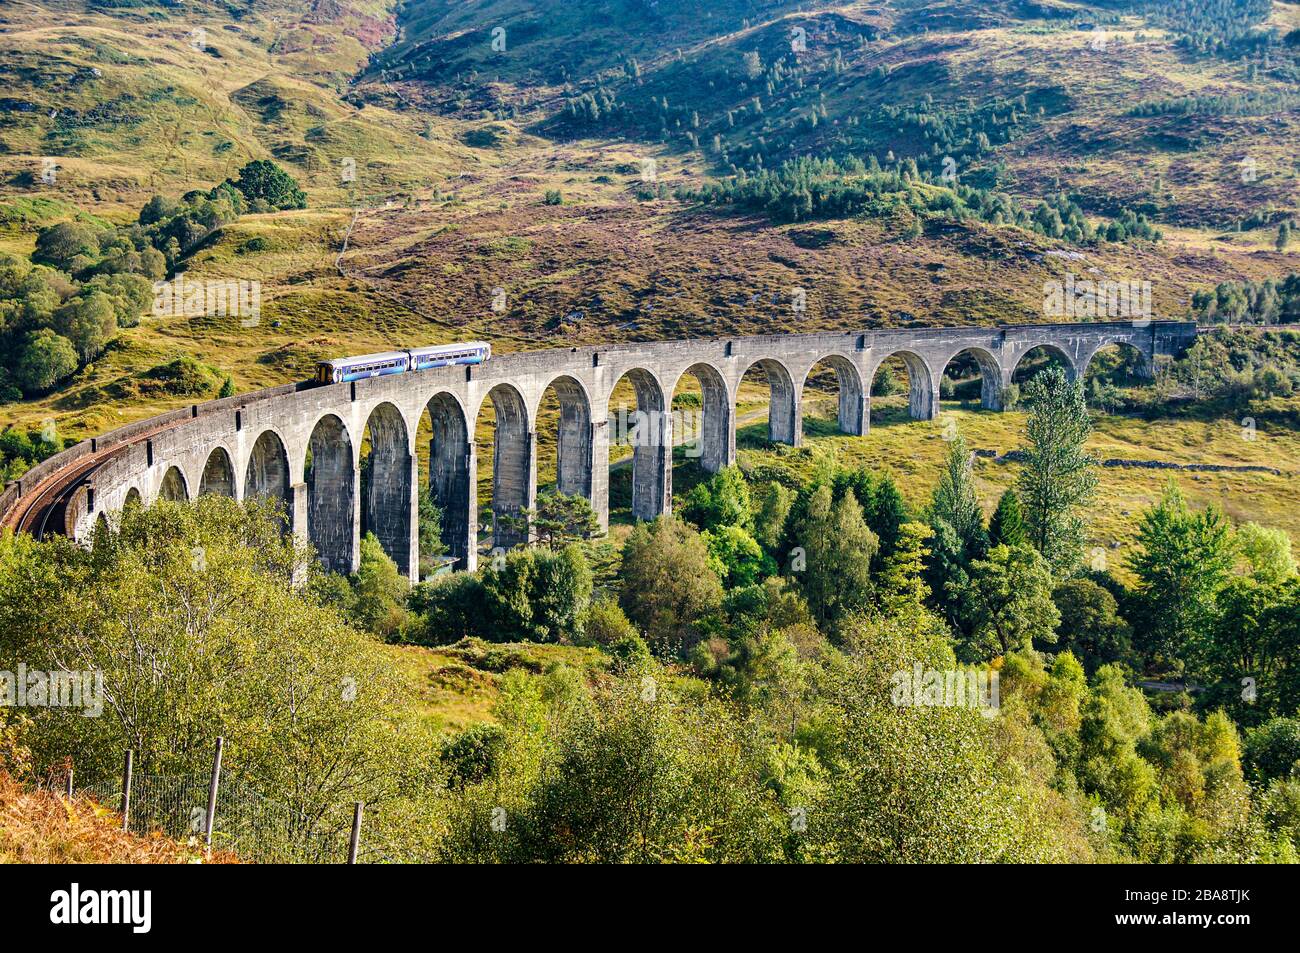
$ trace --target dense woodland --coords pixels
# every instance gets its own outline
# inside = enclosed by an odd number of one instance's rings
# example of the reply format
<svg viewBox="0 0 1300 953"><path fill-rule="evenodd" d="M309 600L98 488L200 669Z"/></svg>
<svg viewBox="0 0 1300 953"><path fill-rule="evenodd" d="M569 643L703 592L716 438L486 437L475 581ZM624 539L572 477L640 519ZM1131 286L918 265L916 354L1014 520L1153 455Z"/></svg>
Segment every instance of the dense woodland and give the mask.
<svg viewBox="0 0 1300 953"><path fill-rule="evenodd" d="M356 577L323 576L265 506L213 497L128 510L97 531L90 548L6 536L0 543L0 664L104 669L110 704L99 720L6 710L3 734L8 770L40 775L76 749L79 771L108 775L128 744L137 751L137 769L161 775L200 770L218 733L242 782L274 790L324 827L337 821L336 805L365 799L389 858L493 861L1294 861L1300 837L1300 579L1287 533L1189 506L1174 483L1135 523L1137 547L1123 574L1096 566L1082 547L1097 465L1082 450L1092 422L1084 386L1049 365L1022 387L1028 410L1021 475L987 522L972 483L971 455L958 432L929 505L909 508L889 474L825 465L801 484L731 467L694 487L674 515L635 527L622 545L614 576L593 571L593 522L586 502L544 493L534 514L539 540L467 572L408 587L373 537L367 537ZM378 649L377 640L455 648L505 672L493 722L437 735L416 715ZM596 667L515 668L511 654L529 642L592 647ZM979 705L952 701L951 678L985 677L996 671L998 691ZM1144 678L1183 686L1147 693L1133 683ZM353 698L336 690L343 675L360 688Z"/></svg>

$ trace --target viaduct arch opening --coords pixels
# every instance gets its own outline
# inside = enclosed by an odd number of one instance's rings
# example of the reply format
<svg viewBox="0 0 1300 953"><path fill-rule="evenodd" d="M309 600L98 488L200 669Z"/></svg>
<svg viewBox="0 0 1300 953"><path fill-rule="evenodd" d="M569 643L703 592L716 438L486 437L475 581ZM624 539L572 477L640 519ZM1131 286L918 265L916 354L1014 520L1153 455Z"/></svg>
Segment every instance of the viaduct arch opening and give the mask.
<svg viewBox="0 0 1300 953"><path fill-rule="evenodd" d="M400 573L409 577L412 567L413 547L417 533L415 501L413 497L414 465L406 424L399 410L392 403L380 403L370 414L363 433L360 473L362 491L361 532L374 534L385 552L395 563Z"/></svg>
<svg viewBox="0 0 1300 953"><path fill-rule="evenodd" d="M327 571L348 574L356 571L359 529L357 517L357 469L352 440L342 419L329 413L318 421L311 434L305 471L306 479L308 536Z"/></svg>
<svg viewBox="0 0 1300 953"><path fill-rule="evenodd" d="M696 461L703 472L709 474L717 473L735 460L734 428L731 419L733 411L728 388L720 371L711 364L702 362L691 365L683 372L674 386L670 406L673 441L686 459Z"/></svg>
<svg viewBox="0 0 1300 953"><path fill-rule="evenodd" d="M621 376L611 391L607 406L612 445L631 448L630 504L632 518L640 520L651 520L671 511L671 485L672 434L671 418L667 413L665 394L657 378L649 371L642 368L632 368ZM625 461L610 463L611 470L625 466ZM611 471L610 491L618 484Z"/></svg>
<svg viewBox="0 0 1300 953"><path fill-rule="evenodd" d="M537 483L568 496L581 496L591 501L593 481L593 437L591 404L585 389L574 377L563 375L551 380L544 390L537 412L534 430L537 436Z"/></svg>
<svg viewBox="0 0 1300 953"><path fill-rule="evenodd" d="M1011 375L1012 382L1020 386L1026 383L1036 374L1050 366L1060 366L1064 369L1068 379L1072 381L1076 375L1076 369L1068 354L1059 346L1049 343L1040 343L1026 350L1017 360Z"/></svg>
<svg viewBox="0 0 1300 953"><path fill-rule="evenodd" d="M900 392L904 382L908 389L908 415L913 420L933 420L938 411L938 397L935 384L929 367L921 356L911 350L899 349L888 354L878 363L873 373L872 388L872 397L889 395Z"/></svg>
<svg viewBox="0 0 1300 953"><path fill-rule="evenodd" d="M209 456L203 470L198 491L199 495L212 494L233 498L237 496L234 468L229 454L224 447L216 447Z"/></svg>
<svg viewBox="0 0 1300 953"><path fill-rule="evenodd" d="M1002 373L999 361L992 353L980 347L969 347L958 352L945 362L940 381L940 400L958 400L964 402L978 400L981 408L988 410L1002 410Z"/></svg>
<svg viewBox="0 0 1300 953"><path fill-rule="evenodd" d="M525 511L534 506L536 491L534 464L534 434L530 428L526 404L519 390L509 383L502 383L493 387L481 406L476 427L476 442L481 448L489 440L493 447L493 465L489 491L492 519L492 547L508 548L527 542L530 534ZM484 419L484 412L490 404L491 416Z"/></svg>
<svg viewBox="0 0 1300 953"><path fill-rule="evenodd" d="M258 436L251 450L245 473L245 499L270 500L279 507L284 528L288 529L291 522L291 479L287 452L280 438L274 431L266 430Z"/></svg>
<svg viewBox="0 0 1300 953"><path fill-rule="evenodd" d="M166 472L160 485L159 494L160 499L172 502L183 502L189 500L189 492L185 477L179 467L173 465Z"/></svg>
<svg viewBox="0 0 1300 953"><path fill-rule="evenodd" d="M801 416L793 378L784 364L774 358L760 358L749 365L742 376L737 398L739 402L742 389L752 398L756 389L766 384L767 395L768 441L797 446L801 441Z"/></svg>
<svg viewBox="0 0 1300 953"><path fill-rule="evenodd" d="M440 511L441 539L448 555L456 560L456 568L464 569L468 566L470 553L476 551L478 523L473 482L475 465L465 414L459 402L450 393L440 392L428 400L422 417L421 434L427 427L429 453L427 491L432 503ZM421 550L421 560L431 566L431 555Z"/></svg>
<svg viewBox="0 0 1300 953"><path fill-rule="evenodd" d="M829 400L831 395L835 394L835 427L841 434L860 435L866 433L869 422L867 418L868 408L863 382L857 368L843 355L828 355L818 360L807 373L801 389L801 399L804 405L802 428L805 435L816 435L819 430L820 411ZM815 411L811 415L807 411L810 407Z"/></svg>

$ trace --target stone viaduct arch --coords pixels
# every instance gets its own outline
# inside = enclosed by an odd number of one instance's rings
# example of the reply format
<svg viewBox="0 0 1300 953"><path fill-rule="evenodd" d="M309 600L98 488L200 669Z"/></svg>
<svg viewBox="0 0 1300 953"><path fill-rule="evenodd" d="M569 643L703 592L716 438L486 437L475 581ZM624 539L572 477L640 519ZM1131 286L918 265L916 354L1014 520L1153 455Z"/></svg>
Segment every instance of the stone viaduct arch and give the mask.
<svg viewBox="0 0 1300 953"><path fill-rule="evenodd" d="M633 451L633 514L640 520L671 510L672 388L688 373L702 385L702 465L712 471L735 461L736 395L746 369L762 367L773 401L769 423L773 439L799 444L803 387L815 365L833 367L839 386L838 424L848 434L869 432L870 383L883 360L898 353L909 368L912 417L923 420L937 416L940 374L963 350L973 353L984 377L982 405L995 410L1021 358L1039 344L1059 349L1075 373L1082 373L1099 349L1116 343L1136 348L1149 368L1158 356L1179 354L1196 336L1193 324L1157 321L985 327L898 329L640 343L599 348L569 348L498 355L483 365L449 367L335 385L297 383L186 407L81 443L39 465L0 493L0 516L40 505L54 480L76 477L66 522L70 536L86 538L100 513L119 510L131 500L189 499L203 491L282 502L290 532L314 546L328 570L355 571L363 520L409 577L418 574L418 487L423 480L443 512L443 539L461 568L476 568L480 547L474 422L489 405L496 425L493 461L493 523L498 546L524 542L529 532L519 515L535 504L537 488L535 432L538 408L548 387L560 398L557 450L559 489L588 496L603 525L608 525L610 443L636 429ZM626 377L637 393L638 412L621 421L611 399L616 383ZM429 472L418 473L414 436L425 414L431 423ZM363 499L360 469L362 440L369 427L372 480Z"/></svg>

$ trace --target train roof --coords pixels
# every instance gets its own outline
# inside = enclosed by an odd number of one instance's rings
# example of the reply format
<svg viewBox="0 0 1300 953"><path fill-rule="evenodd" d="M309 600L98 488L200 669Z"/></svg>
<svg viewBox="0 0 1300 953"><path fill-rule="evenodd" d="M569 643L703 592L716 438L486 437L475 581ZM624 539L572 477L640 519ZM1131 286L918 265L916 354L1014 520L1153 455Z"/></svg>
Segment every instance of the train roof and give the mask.
<svg viewBox="0 0 1300 953"><path fill-rule="evenodd" d="M404 351L390 351L321 361L320 363L335 366L345 364L362 364L377 363L389 360L398 360L405 359L408 354Z"/></svg>
<svg viewBox="0 0 1300 953"><path fill-rule="evenodd" d="M411 354L423 354L447 351L457 351L473 349L486 349L491 347L486 342L476 341L469 341L443 345L433 345L410 349Z"/></svg>

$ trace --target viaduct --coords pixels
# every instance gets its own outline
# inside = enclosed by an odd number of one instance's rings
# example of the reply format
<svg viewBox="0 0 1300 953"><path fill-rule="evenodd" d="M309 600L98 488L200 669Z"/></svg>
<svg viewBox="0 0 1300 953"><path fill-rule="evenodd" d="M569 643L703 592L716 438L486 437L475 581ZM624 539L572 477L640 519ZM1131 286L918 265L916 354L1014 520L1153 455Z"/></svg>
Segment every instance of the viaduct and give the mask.
<svg viewBox="0 0 1300 953"><path fill-rule="evenodd" d="M40 464L0 493L0 518L10 527L36 532L55 531L83 541L100 518L127 505L216 493L236 498L270 497L283 504L290 532L314 546L326 568L346 573L357 569L362 520L409 579L418 574L418 486L425 479L443 513L444 542L460 568L475 569L479 546L477 490L479 466L492 466L493 545L510 547L528 535L518 514L534 505L537 493L536 420L543 395L552 389L561 404L557 434L558 490L589 498L604 527L608 525L609 453L619 408L610 403L616 383L627 378L636 393L632 510L638 520L669 512L672 495L672 394L686 374L698 380L702 397L699 464L712 473L736 460L736 391L748 369L760 367L770 386L769 437L793 446L801 443L803 388L812 369L829 366L839 378L838 426L846 434L865 435L869 429L870 383L882 362L896 354L908 368L911 417L925 421L938 416L940 379L950 361L968 351L982 369L982 407L997 411L1019 361L1038 346L1059 354L1072 376L1082 375L1099 349L1114 344L1136 349L1148 376L1157 357L1178 355L1196 336L1195 324L1160 321L1128 322L856 331L676 341L510 353L476 366L456 366L333 385L292 384L182 408L83 442ZM478 460L473 425L488 400L496 419L493 460ZM427 413L432 432L429 472L420 474L414 442L421 419ZM369 428L371 478L362 494L362 439Z"/></svg>

